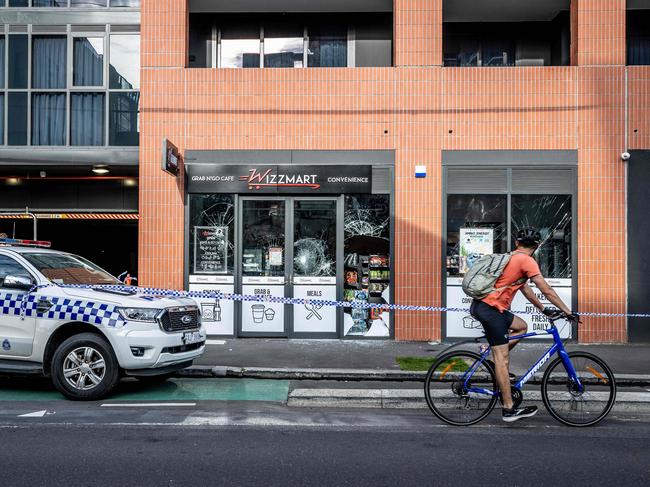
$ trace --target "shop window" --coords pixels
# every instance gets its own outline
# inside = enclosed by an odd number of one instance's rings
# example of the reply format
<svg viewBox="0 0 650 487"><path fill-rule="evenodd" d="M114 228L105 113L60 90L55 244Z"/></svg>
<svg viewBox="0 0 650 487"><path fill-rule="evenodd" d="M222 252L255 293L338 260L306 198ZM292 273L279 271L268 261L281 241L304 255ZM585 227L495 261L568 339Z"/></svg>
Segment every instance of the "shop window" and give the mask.
<svg viewBox="0 0 650 487"><path fill-rule="evenodd" d="M572 254L571 250L572 232L571 195L512 195L512 236L516 234L519 229L525 227L533 227L538 229L542 235L543 241L535 255L543 275L547 278L563 279L572 277L572 269L571 264Z"/></svg>
<svg viewBox="0 0 650 487"><path fill-rule="evenodd" d="M522 168L508 169L502 175L497 169L485 170L473 169L473 180L463 181L458 175L468 174L468 169L454 168L447 171L448 188L452 186L457 193L447 195L446 306L453 308L469 308L472 300L464 294L461 287L462 279L469 268L483 255L508 253L515 249L515 236L522 227L533 227L540 231L543 241L534 256L540 266L541 272L567 304L571 305L574 273L572 268L573 222L572 210L574 171L566 169L551 170ZM467 337L480 336L483 332L481 325L469 313L449 312L445 314L446 324L446 337ZM545 329L548 323L542 314L536 313L524 297L518 292L512 306L514 311L528 311L522 317L529 324L529 331L540 331ZM468 187L474 184L476 179L489 177L494 180L489 183L502 194L469 194ZM562 337L570 337L572 327L565 327L560 330ZM543 295L537 291L538 298L544 303L550 305ZM543 191L547 194L529 194L530 187L534 191Z"/></svg>
<svg viewBox="0 0 650 487"><path fill-rule="evenodd" d="M284 202L279 200L269 201L244 201L242 208L242 276L285 277L285 223L286 219Z"/></svg>
<svg viewBox="0 0 650 487"><path fill-rule="evenodd" d="M389 195L346 195L345 200L344 231L344 299L348 301L365 302L377 304L385 304L390 302L391 269L390 264L390 204ZM390 312L377 309L357 308L344 308L344 336L390 336Z"/></svg>
<svg viewBox="0 0 650 487"><path fill-rule="evenodd" d="M450 195L447 199L447 276L462 276L480 254L473 251L472 246L473 239L479 234L483 236L481 253L507 253L507 197L503 195Z"/></svg>
<svg viewBox="0 0 650 487"><path fill-rule="evenodd" d="M224 194L191 194L190 199L189 258L190 266L190 274L219 275L234 275L234 203L233 196Z"/></svg>

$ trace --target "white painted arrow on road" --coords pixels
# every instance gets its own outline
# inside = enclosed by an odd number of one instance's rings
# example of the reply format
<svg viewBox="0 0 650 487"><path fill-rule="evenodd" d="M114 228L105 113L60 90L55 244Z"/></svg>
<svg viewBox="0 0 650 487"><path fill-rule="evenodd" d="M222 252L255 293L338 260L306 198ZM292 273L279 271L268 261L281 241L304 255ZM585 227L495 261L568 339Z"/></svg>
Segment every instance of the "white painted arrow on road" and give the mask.
<svg viewBox="0 0 650 487"><path fill-rule="evenodd" d="M54 414L54 412L49 412L46 410L40 410L42 411L37 411L25 414L20 415L17 417L43 417L46 415L50 414Z"/></svg>

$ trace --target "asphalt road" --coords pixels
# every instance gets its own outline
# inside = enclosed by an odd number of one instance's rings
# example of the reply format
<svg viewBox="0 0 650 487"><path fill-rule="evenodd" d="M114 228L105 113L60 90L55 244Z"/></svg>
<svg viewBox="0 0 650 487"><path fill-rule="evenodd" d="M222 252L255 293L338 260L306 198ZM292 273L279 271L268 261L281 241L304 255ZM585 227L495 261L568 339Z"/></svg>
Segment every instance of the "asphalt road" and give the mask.
<svg viewBox="0 0 650 487"><path fill-rule="evenodd" d="M647 485L650 477L650 417L610 417L599 426L583 429L565 428L542 412L537 417L511 425L503 424L496 413L478 426L467 428L446 427L425 411L292 409L280 402L228 401L173 402L155 406L142 406L106 407L99 403L44 401L5 401L0 406L0 483L3 487L76 485L109 486L145 486L298 485L302 486L503 485ZM46 411L40 417L19 417L34 410Z"/></svg>

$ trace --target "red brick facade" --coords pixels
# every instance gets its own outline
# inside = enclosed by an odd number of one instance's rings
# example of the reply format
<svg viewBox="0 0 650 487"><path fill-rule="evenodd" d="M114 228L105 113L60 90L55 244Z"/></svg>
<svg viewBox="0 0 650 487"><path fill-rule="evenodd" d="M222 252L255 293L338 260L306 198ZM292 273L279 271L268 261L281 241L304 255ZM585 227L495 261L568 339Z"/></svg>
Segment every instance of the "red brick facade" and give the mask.
<svg viewBox="0 0 650 487"><path fill-rule="evenodd" d="M255 69L186 69L188 23L187 0L142 0L142 62L140 174L140 284L182 289L184 215L182 178L178 182L160 170L162 139L168 137L183 151L205 149L395 150L395 301L401 304L441 304L441 276L442 228L441 151L458 149L525 150L561 149L578 150L578 297L581 311L625 313L626 309L626 279L625 166L619 158L625 147L626 82L628 91L630 149L650 147L650 68L625 66L625 0L571 0L572 67L442 68L442 0L394 0L394 68ZM399 312L394 319L396 340L434 340L441 339L440 314ZM579 339L584 342L626 342L625 319L592 319L581 328ZM412 178L415 164L428 166L428 178ZM413 257L413 248L430 257L423 262Z"/></svg>

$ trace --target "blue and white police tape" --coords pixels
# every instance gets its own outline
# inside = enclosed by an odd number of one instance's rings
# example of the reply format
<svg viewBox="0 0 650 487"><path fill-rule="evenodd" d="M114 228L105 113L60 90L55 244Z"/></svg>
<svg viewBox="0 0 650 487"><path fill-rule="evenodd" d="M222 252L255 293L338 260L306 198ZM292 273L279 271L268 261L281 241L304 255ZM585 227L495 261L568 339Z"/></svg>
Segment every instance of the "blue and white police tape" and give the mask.
<svg viewBox="0 0 650 487"><path fill-rule="evenodd" d="M469 313L469 309L465 308L438 306L410 305L381 303L372 303L362 300L342 301L298 298L263 295L251 295L232 293L224 293L220 291L190 291L120 285L80 285L50 284L52 285L35 286L31 292L50 286L57 286L63 288L111 291L121 293L144 295L161 297L228 300L244 302L267 302L292 305L315 305L321 307L337 307L346 308L392 310L399 311L450 312ZM577 312L580 317L611 318L650 318L650 313L612 313L590 312ZM516 314L535 314L539 311L511 311Z"/></svg>

